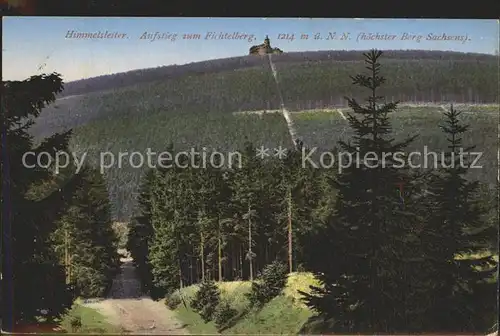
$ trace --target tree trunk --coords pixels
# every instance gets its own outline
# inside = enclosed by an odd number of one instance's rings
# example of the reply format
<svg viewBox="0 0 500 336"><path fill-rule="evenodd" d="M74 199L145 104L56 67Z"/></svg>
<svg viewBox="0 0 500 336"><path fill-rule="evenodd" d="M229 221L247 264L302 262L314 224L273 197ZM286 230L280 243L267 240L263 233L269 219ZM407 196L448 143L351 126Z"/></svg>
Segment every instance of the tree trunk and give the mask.
<svg viewBox="0 0 500 336"><path fill-rule="evenodd" d="M205 270L204 251L204 236L202 231L200 234L200 253L201 265L202 281L206 280L205 279Z"/></svg>
<svg viewBox="0 0 500 336"><path fill-rule="evenodd" d="M249 273L250 281L253 281L253 267L252 248L252 226L250 213L251 209L250 205L248 205L248 215L249 213L248 222L248 240L249 240L248 244L249 264Z"/></svg>
<svg viewBox="0 0 500 336"><path fill-rule="evenodd" d="M69 284L70 282L70 266L69 259L68 242L69 244L68 232L66 228L65 231L65 240L64 244L65 256L65 261L66 279L66 284Z"/></svg>
<svg viewBox="0 0 500 336"><path fill-rule="evenodd" d="M69 262L68 269L68 283L71 283L72 279L72 257L71 244L71 240L68 240L68 264Z"/></svg>
<svg viewBox="0 0 500 336"><path fill-rule="evenodd" d="M179 279L180 289L184 288L183 287L182 272L182 267L181 260L179 257Z"/></svg>
<svg viewBox="0 0 500 336"><path fill-rule="evenodd" d="M240 280L243 280L243 251L243 247L241 244L240 247L238 254L239 254L239 262Z"/></svg>
<svg viewBox="0 0 500 336"><path fill-rule="evenodd" d="M217 281L221 282L223 281L222 270L222 245L220 228L220 224L219 223L219 227L218 246L218 268L219 280Z"/></svg>

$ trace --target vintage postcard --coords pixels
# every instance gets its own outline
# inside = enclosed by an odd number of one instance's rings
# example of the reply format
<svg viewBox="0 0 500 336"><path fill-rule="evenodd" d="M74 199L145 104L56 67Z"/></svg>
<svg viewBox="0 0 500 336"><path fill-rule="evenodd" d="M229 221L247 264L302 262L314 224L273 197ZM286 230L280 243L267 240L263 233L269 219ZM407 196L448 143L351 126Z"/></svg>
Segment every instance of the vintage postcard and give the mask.
<svg viewBox="0 0 500 336"><path fill-rule="evenodd" d="M497 334L498 300L499 84L499 24L497 20L245 18L162 18L6 17L2 23L2 225L3 229L2 294L2 327L4 331L154 334L195 334L474 335Z"/></svg>

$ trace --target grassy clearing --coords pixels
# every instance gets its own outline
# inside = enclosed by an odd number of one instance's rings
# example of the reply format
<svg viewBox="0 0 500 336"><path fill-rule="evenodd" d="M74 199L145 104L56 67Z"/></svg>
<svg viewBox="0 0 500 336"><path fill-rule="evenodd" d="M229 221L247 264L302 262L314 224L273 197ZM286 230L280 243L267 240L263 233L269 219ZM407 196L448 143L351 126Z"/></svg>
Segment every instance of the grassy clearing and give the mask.
<svg viewBox="0 0 500 336"><path fill-rule="evenodd" d="M70 333L76 332L79 333L91 333L95 334L114 333L120 333L121 330L117 327L107 322L105 317L95 310L91 308L85 307L79 304L75 303L72 308L62 319L60 324L61 328ZM78 323L79 320L82 325L79 327L74 327L74 324Z"/></svg>
<svg viewBox="0 0 500 336"><path fill-rule="evenodd" d="M221 334L312 334L324 333L328 328L328 321L316 319L314 312L307 308L301 299L299 291L310 292L310 285L317 286L318 282L311 273L291 273L284 293L267 304L260 310L249 310L248 301L245 294L249 292L251 287L250 282L239 281L218 283L221 292L222 300L228 301L233 309L237 309L238 315ZM180 320L192 334L218 334L217 330L213 322L205 323L198 314L190 309L189 304L197 289L197 285L183 288L180 292L187 306L181 304L174 310ZM479 258L490 253L486 252L480 255L457 256L457 258ZM498 261L498 254L494 252L494 259Z"/></svg>
<svg viewBox="0 0 500 336"><path fill-rule="evenodd" d="M500 105L496 104L498 105L491 104L493 105L480 105L474 106L476 105L468 106L467 107L467 111L474 112L481 112L492 113L496 113L498 114L500 110Z"/></svg>
<svg viewBox="0 0 500 336"><path fill-rule="evenodd" d="M398 141L403 140L410 136L418 136L408 147L406 151L420 153L420 156L413 156L412 164L430 167L435 167L434 153L440 153L447 149L448 145L440 127L444 122L444 110L437 106L402 106L390 116L394 138ZM483 153L477 164L482 166L482 169L469 169L468 176L473 180L477 180L483 183L496 184L497 174L497 141L498 125L500 121L498 113L487 113L488 107L477 107L477 112L471 112L469 107L457 106L457 110L465 112L461 115L462 121L470 126L470 130L463 135L464 146L473 145L477 146L474 151ZM314 162L319 162L319 153L332 150L339 140L347 141L353 135L348 123L339 113L322 110L315 110L302 113L293 113L292 118L300 138L308 147L317 149L311 157L314 158ZM340 109L347 118L347 113L353 113L348 109ZM425 164L426 158L429 163ZM435 154L437 159L439 154Z"/></svg>
<svg viewBox="0 0 500 336"><path fill-rule="evenodd" d="M474 254L462 255L458 255L454 258L458 260L469 259L478 259L483 258L488 256L492 256L494 261L498 263L499 261L499 256L498 252L490 251L485 251L480 253ZM497 270L497 272L493 274L495 275L487 280L487 281L493 283L499 282L498 281L498 277L499 275ZM479 266L475 268L478 269L482 269ZM490 265L488 268L493 266Z"/></svg>
<svg viewBox="0 0 500 336"><path fill-rule="evenodd" d="M222 334L298 334L313 314L300 300L301 296L298 292L299 290L309 292L309 286L319 284L310 273L292 273L289 278L287 286L283 294L270 302L258 311L249 310L248 301L245 294L249 292L251 286L250 282L244 282L240 281L219 283L222 299L228 301L232 307L238 311L237 316ZM180 304L175 310L178 317L192 334L217 334L213 321L205 324L198 314L192 311L189 306L189 302L196 292L197 286L191 286L183 289L181 293L187 305Z"/></svg>
<svg viewBox="0 0 500 336"><path fill-rule="evenodd" d="M247 314L243 319L233 327L223 332L231 334L299 334L313 313L305 307L298 306L290 297L285 296L281 296L274 299L261 310Z"/></svg>

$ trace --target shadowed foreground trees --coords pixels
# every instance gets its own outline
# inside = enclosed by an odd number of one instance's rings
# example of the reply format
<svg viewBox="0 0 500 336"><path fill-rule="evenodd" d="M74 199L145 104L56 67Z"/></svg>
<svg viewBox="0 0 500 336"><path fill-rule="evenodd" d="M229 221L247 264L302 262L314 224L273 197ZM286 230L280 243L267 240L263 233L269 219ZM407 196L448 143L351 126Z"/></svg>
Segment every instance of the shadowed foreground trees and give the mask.
<svg viewBox="0 0 500 336"><path fill-rule="evenodd" d="M67 282L74 285L77 295L84 298L105 296L110 288L114 277L119 270L118 241L112 228L112 224L109 199L104 178L98 170L88 167L84 167L79 173L83 183L76 191L68 209L58 223L56 228L51 237L51 246L58 256L60 261L66 268Z"/></svg>
<svg viewBox="0 0 500 336"><path fill-rule="evenodd" d="M78 182L78 178L73 178L59 189L54 188L54 176L50 170L39 167L32 156L26 157L26 167L23 163L23 155L30 150L36 153L47 152L53 156L58 150L66 150L70 132L55 135L35 147L27 131L33 123L32 119L38 117L41 108L55 101L55 94L62 91L62 79L56 74L30 77L27 81L15 82L3 82L2 103L2 192L3 262L4 326L5 330L10 330L18 323L34 323L41 314L40 310L46 310L48 318L56 317L72 304L72 296L65 282L64 268L60 265L47 243L50 232L54 229L54 224L64 210ZM36 168L26 168L31 165Z"/></svg>
<svg viewBox="0 0 500 336"><path fill-rule="evenodd" d="M310 247L306 267L313 271L322 284L323 288L314 288L313 295L306 295L308 305L320 311L325 318L335 320L334 330L338 332L392 332L408 328L408 311L411 307L412 293L407 290L411 287L413 263L418 241L412 230L418 227L420 218L413 210L404 205L395 189L398 183L411 178L409 169L400 167L394 156L385 156L385 166L380 165L384 153L403 153L413 137L397 144L391 137L391 130L388 115L397 108L397 103L381 104L378 89L386 81L381 75L378 60L382 53L373 51L365 55L369 74L352 77L354 85L364 86L369 94L367 106L362 106L354 99L347 100L354 113L349 115L348 120L355 133L351 143L340 142L340 149L351 154L354 162L333 181L332 188L338 191L338 197L325 226L315 243L315 248ZM370 154L370 161L362 159Z"/></svg>
<svg viewBox="0 0 500 336"><path fill-rule="evenodd" d="M365 54L370 74L352 77L353 83L368 88L371 94L366 107L361 107L355 100L349 99L349 104L355 114L348 117L355 134L351 144L340 142L341 148L353 154L360 153L362 158L368 152L377 153L376 159L353 164L335 179L333 186L338 191L336 204L325 226L308 250L310 254L306 267L312 271L321 282L322 287L313 287L313 294L305 294L307 304L318 311L320 316L330 322L329 331L373 333L416 332L484 332L491 328L496 309L494 275L497 264L488 250L491 236L497 234L491 222L484 221L477 203L477 182L467 182L463 177L467 170L459 166L458 152L462 145L460 137L468 128L461 125L453 108L446 115L448 125L442 129L450 144L446 162L431 170L431 175L420 179L395 165L396 152L403 152L410 142L392 144L387 114L396 108L395 104L378 104L377 88L384 82L378 62L381 53L374 51ZM393 189L398 180L407 181L404 202ZM384 152L393 154L386 159L385 164L381 159ZM456 157L450 160L452 151Z"/></svg>
<svg viewBox="0 0 500 336"><path fill-rule="evenodd" d="M3 81L2 92L1 131L1 152L2 188L1 192L3 240L2 249L2 300L4 309L2 315L3 330L15 330L17 325L36 324L43 320L50 323L72 305L75 293L67 280L67 264L61 262L51 243L51 237L57 228L58 221L70 212L77 191L84 189L87 195L91 195L96 187L81 174L75 174L69 169L62 171L58 174L54 171L54 156L59 151L69 153L68 146L71 131L55 135L42 141L36 147L28 131L45 106L54 102L56 94L62 91L63 83L59 74L33 76L23 81ZM96 254L86 255L84 250L75 249L73 254L89 258ZM105 246L112 243L112 238L108 235L99 243ZM103 220L104 214L96 214L95 221ZM45 153L41 160L37 162L36 156L41 153ZM45 166L48 157L50 161L49 165ZM68 225L77 225L74 220ZM35 155L24 155L31 151ZM88 205L97 210L94 204Z"/></svg>
<svg viewBox="0 0 500 336"><path fill-rule="evenodd" d="M497 294L496 285L487 280L493 278L496 272L496 263L492 252L487 252L491 247L491 238L497 236L498 227L483 216L490 211L488 201L480 191L478 181L469 182L465 177L473 158L460 157L459 151L474 152L474 145L464 149L463 136L469 130L469 126L462 123L459 119L460 113L451 106L450 111L445 113L445 124L441 126L449 144L445 157L441 164L442 168L435 171L428 188L429 194L425 201L428 210L420 237L422 251L426 257L418 270L423 282L435 274L440 274L440 280L427 288L429 301L426 315L432 318L421 323L427 323L429 328L433 327L442 330L474 331L480 323L498 309L497 303L491 299ZM462 166L461 159L466 164Z"/></svg>

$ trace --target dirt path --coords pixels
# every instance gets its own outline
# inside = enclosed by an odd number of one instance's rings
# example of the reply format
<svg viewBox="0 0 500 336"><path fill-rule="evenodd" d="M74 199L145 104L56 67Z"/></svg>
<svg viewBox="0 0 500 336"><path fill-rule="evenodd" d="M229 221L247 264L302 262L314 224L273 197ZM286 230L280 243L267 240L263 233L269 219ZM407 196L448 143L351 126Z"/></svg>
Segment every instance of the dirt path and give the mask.
<svg viewBox="0 0 500 336"><path fill-rule="evenodd" d="M143 334L184 335L190 334L176 318L173 312L167 309L163 302L157 302L148 297L141 294L140 284L136 277L135 271L131 258L127 259L122 259L122 272L114 281L108 298L100 302L88 303L84 305L97 310L106 317L107 317L110 323L121 327L124 333Z"/></svg>

